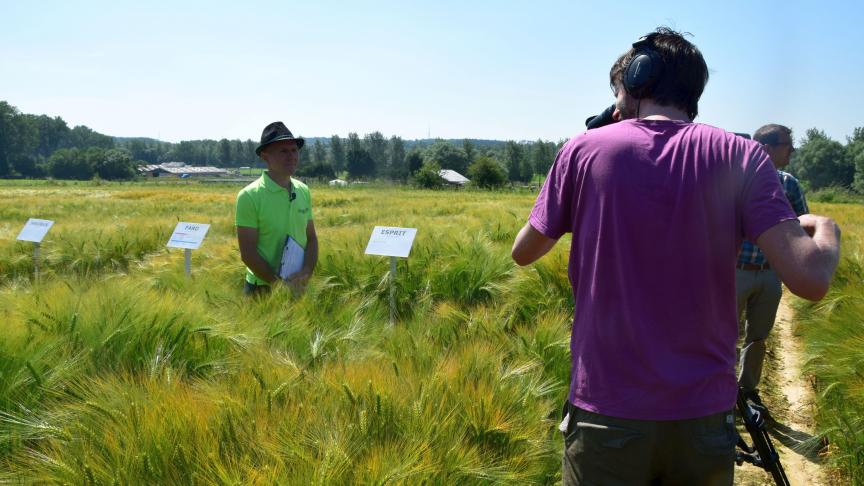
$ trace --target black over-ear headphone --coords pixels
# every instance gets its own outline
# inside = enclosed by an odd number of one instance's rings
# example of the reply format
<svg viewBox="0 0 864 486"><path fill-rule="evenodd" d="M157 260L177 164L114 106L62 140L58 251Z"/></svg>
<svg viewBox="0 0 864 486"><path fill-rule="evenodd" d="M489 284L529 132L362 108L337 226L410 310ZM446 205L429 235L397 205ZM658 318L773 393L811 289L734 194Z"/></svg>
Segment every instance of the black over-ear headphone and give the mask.
<svg viewBox="0 0 864 486"><path fill-rule="evenodd" d="M648 97L652 91L663 70L663 61L653 47L653 35L647 35L631 45L636 50L624 69L623 86L626 92L634 98L639 99Z"/></svg>

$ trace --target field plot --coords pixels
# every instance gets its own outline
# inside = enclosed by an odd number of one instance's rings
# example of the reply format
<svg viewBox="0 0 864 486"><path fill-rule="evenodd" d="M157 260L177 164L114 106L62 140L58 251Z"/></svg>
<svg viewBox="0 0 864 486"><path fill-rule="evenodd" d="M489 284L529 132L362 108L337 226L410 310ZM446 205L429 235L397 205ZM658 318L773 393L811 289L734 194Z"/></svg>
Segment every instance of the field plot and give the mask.
<svg viewBox="0 0 864 486"><path fill-rule="evenodd" d="M843 256L831 289L825 299L816 304L798 300L796 304L798 325L795 329L803 339L805 356L804 371L815 389L816 406L815 417L819 430L827 444L829 462L841 470L851 484L864 484L864 252L864 204L813 204L812 211L832 215L843 230L841 252Z"/></svg>
<svg viewBox="0 0 864 486"><path fill-rule="evenodd" d="M298 298L281 291L257 300L241 296L243 273L233 229L234 201L238 186L158 183L123 185L9 183L0 188L0 414L0 482L102 484L548 484L560 481L561 437L556 428L569 374L569 325L573 304L566 272L567 240L532 268L518 268L510 261L509 249L533 202L533 194L415 191L391 188L313 189L313 204L321 247L320 261L307 293ZM414 227L419 231L410 258L399 261L396 295L397 323L389 327L388 259L362 255L374 225ZM182 251L164 248L178 220L212 225L202 248L193 252L193 278L184 276ZM42 279L34 284L31 246L13 239L30 216L56 221L42 246ZM864 213L850 215L844 241L860 237ZM822 204L817 209L835 217L859 206ZM815 317L845 306L837 305L806 310ZM844 264L846 280L851 278L857 256Z"/></svg>
<svg viewBox="0 0 864 486"><path fill-rule="evenodd" d="M233 200L239 187L184 185L15 185L5 186L0 194L0 304L4 335L0 350L0 480L80 484L191 483L278 484L420 483L453 484L500 482L517 484L554 482L559 473L561 439L555 428L567 380L571 298L566 275L566 244L534 268L518 269L510 262L509 247L532 202L532 195L437 192L366 189L312 191L322 256L308 292L298 300L283 292L255 301L241 296L243 272L233 233ZM371 230L377 224L419 228L411 258L399 261L396 326L388 326L387 259L362 255ZM193 278L184 277L182 252L163 248L176 221L211 223L204 246L193 253ZM29 216L57 221L42 246L42 280L33 285L31 247L13 239Z"/></svg>

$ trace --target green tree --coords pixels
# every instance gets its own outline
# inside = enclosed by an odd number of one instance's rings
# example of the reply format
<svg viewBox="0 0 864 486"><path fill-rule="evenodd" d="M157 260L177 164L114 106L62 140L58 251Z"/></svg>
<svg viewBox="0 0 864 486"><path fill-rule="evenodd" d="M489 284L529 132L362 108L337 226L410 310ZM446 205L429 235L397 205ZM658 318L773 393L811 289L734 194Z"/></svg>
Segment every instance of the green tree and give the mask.
<svg viewBox="0 0 864 486"><path fill-rule="evenodd" d="M374 164L373 175L378 174L385 174L387 171L388 160L387 151L387 141L381 133L377 131L364 136L364 147L368 153Z"/></svg>
<svg viewBox="0 0 864 486"><path fill-rule="evenodd" d="M173 154L176 159L173 161L183 162L189 165L195 165L198 158L195 144L191 141L182 141L173 149Z"/></svg>
<svg viewBox="0 0 864 486"><path fill-rule="evenodd" d="M422 166L424 161L424 157L422 152L419 148L414 148L407 154L406 159L406 164L408 171L408 175L413 176Z"/></svg>
<svg viewBox="0 0 864 486"><path fill-rule="evenodd" d="M38 163L36 157L29 155L18 155L13 157L11 164L15 172L25 177L32 178L40 178L46 176L46 171L44 166Z"/></svg>
<svg viewBox="0 0 864 486"><path fill-rule="evenodd" d="M245 153L243 143L241 140L237 139L232 141L232 158L237 162L237 166L243 166L249 164L248 158Z"/></svg>
<svg viewBox="0 0 864 486"><path fill-rule="evenodd" d="M354 151L358 151L364 149L363 144L359 136L356 132L350 132L348 135L346 146L347 147L346 152L346 158L347 156L347 152Z"/></svg>
<svg viewBox="0 0 864 486"><path fill-rule="evenodd" d="M467 170L472 184L482 188L497 188L502 186L508 181L507 173L501 165L495 160L489 157L481 156L476 159Z"/></svg>
<svg viewBox="0 0 864 486"><path fill-rule="evenodd" d="M464 153L465 153L467 162L469 166L474 162L477 155L476 150L472 142L468 139L463 139L463 144L462 148Z"/></svg>
<svg viewBox="0 0 864 486"><path fill-rule="evenodd" d="M807 130L805 139L801 146L794 154L789 168L791 172L808 184L811 189L818 189L831 186L850 187L854 176L854 167L847 158L843 145L836 141L829 138L823 131L814 128Z"/></svg>
<svg viewBox="0 0 864 486"><path fill-rule="evenodd" d="M147 160L148 152L147 154L148 148L147 144L143 140L139 138L135 138L130 140L122 146L131 153L132 157L138 159L143 160Z"/></svg>
<svg viewBox="0 0 864 486"><path fill-rule="evenodd" d="M555 143L547 143L539 139L531 146L531 164L533 173L543 175L547 174L554 161L555 155Z"/></svg>
<svg viewBox="0 0 864 486"><path fill-rule="evenodd" d="M18 109L4 101L0 101L0 177L7 176L12 174L12 160L16 155L12 147L16 141L17 131L15 127L15 119L18 115Z"/></svg>
<svg viewBox="0 0 864 486"><path fill-rule="evenodd" d="M322 166L327 165L327 151L325 146L320 139L316 139L312 147L311 154L311 160L313 164Z"/></svg>
<svg viewBox="0 0 864 486"><path fill-rule="evenodd" d="M222 138L219 142L219 162L221 167L231 167L233 162L232 153L232 146L230 141L226 138Z"/></svg>
<svg viewBox="0 0 864 486"><path fill-rule="evenodd" d="M244 159L250 167L255 166L264 166L264 163L258 156L255 152L258 143L248 138L244 143L244 147L243 152L245 155Z"/></svg>
<svg viewBox="0 0 864 486"><path fill-rule="evenodd" d="M102 151L94 165L94 169L100 178L108 180L126 180L134 178L136 174L135 165L130 153L124 150L110 149L111 150Z"/></svg>
<svg viewBox="0 0 864 486"><path fill-rule="evenodd" d="M424 156L424 161L429 161L437 163L441 169L450 169L464 175L466 173L468 165L468 159L464 151L443 140L440 140L435 143L426 149Z"/></svg>
<svg viewBox="0 0 864 486"><path fill-rule="evenodd" d="M402 138L394 135L389 139L389 158L390 156L388 171L390 177L396 180L406 181L410 174L405 160L405 146Z"/></svg>
<svg viewBox="0 0 864 486"><path fill-rule="evenodd" d="M509 181L524 181L529 179L524 178L524 173L523 166L526 164L523 146L514 141L507 141L505 144L504 155L504 159L507 170Z"/></svg>
<svg viewBox="0 0 864 486"><path fill-rule="evenodd" d="M32 117L37 128L39 141L37 150L37 154L42 157L48 157L55 151L62 146L69 135L70 130L65 121L59 117L52 118L45 115L33 116L35 115L26 115Z"/></svg>
<svg viewBox="0 0 864 486"><path fill-rule="evenodd" d="M356 148L354 149L349 149L347 156L347 169L351 177L362 179L374 176L375 166L374 161L366 150L362 148Z"/></svg>
<svg viewBox="0 0 864 486"><path fill-rule="evenodd" d="M59 149L49 158L48 165L48 171L51 176L56 179L63 179L86 180L92 179L95 172L94 168L88 156L80 149L74 147L69 149Z"/></svg>
<svg viewBox="0 0 864 486"><path fill-rule="evenodd" d="M337 173L340 173L345 170L347 163L345 148L341 139L338 135L332 135L330 142L330 164Z"/></svg>
<svg viewBox="0 0 864 486"><path fill-rule="evenodd" d="M32 154L39 142L37 129L33 121L20 114L16 108L5 102L0 102L0 176L6 176L12 174L12 161L19 157Z"/></svg>
<svg viewBox="0 0 864 486"><path fill-rule="evenodd" d="M413 179L414 184L419 187L429 189L433 189L443 187L444 181L440 176L441 167L435 160L428 160L423 163L421 168L414 174Z"/></svg>
<svg viewBox="0 0 864 486"><path fill-rule="evenodd" d="M308 177L322 179L331 179L335 177L335 173L332 167L326 159L325 161L313 163L306 167L304 169L301 175Z"/></svg>
<svg viewBox="0 0 864 486"><path fill-rule="evenodd" d="M114 138L101 134L85 126L81 125L71 129L64 141L64 147L73 148L82 148L95 147L107 149L114 148Z"/></svg>
<svg viewBox="0 0 864 486"><path fill-rule="evenodd" d="M864 193L864 127L854 128L853 135L848 141L845 149L847 159L854 169L853 185L853 189L860 193Z"/></svg>

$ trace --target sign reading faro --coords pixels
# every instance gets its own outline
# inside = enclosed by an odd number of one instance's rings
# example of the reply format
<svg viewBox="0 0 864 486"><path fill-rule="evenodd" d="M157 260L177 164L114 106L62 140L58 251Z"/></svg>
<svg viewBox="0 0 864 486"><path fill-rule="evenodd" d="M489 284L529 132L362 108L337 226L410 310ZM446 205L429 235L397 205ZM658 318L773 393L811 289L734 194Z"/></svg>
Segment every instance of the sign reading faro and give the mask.
<svg viewBox="0 0 864 486"><path fill-rule="evenodd" d="M174 248L193 249L198 249L201 245L209 229L210 224L204 224L185 222L179 222L171 236L166 246Z"/></svg>

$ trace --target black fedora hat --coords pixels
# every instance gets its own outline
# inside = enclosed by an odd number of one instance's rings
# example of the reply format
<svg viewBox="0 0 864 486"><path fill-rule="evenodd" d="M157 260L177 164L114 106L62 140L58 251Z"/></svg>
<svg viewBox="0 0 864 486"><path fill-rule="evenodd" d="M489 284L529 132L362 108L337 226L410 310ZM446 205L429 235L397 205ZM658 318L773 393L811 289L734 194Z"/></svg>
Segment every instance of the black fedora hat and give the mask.
<svg viewBox="0 0 864 486"><path fill-rule="evenodd" d="M285 140L295 140L298 149L302 149L306 141L301 137L294 137L290 130L280 121L279 121L268 124L263 130L259 146L255 149L256 155L260 155L260 153L264 147L275 142Z"/></svg>

